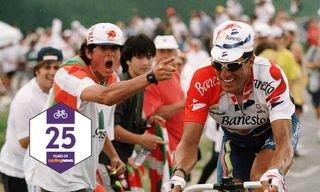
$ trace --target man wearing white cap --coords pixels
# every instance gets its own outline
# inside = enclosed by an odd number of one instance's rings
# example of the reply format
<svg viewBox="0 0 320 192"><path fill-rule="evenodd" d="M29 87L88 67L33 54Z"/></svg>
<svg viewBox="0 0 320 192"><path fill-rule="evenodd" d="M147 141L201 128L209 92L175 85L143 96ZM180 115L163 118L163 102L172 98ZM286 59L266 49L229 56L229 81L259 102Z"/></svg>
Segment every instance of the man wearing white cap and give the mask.
<svg viewBox="0 0 320 192"><path fill-rule="evenodd" d="M184 107L185 103L184 94L181 87L180 82L180 78L178 73L174 73L172 79L160 82L156 85L152 85L146 88L145 92L144 105L144 110L146 117L149 117L155 115L161 116L162 118L166 119L165 125L168 131L169 143L170 150L174 151L182 136L183 131L183 127ZM155 60L156 66L162 61L168 58L177 56L178 45L173 35L168 35L162 36L158 35L154 40L156 51Z"/></svg>
<svg viewBox="0 0 320 192"><path fill-rule="evenodd" d="M263 186L263 191L285 191L284 176L288 171L291 165L293 157L293 150L296 146L299 136L299 123L295 113L294 104L291 100L286 76L278 65L270 63L267 59L256 57L253 53L255 35L251 27L247 23L232 21L226 21L215 29L213 40L214 46L211 52L212 59L211 66L204 67L195 72L187 95L184 130L183 137L176 150L174 157L174 171L171 180L163 186L165 191L179 191L186 186L185 178L197 162L197 148L208 113L220 124L224 132L221 151L219 157L217 172L218 182L222 181L222 177L232 177L235 182L254 180L260 180Z"/></svg>
<svg viewBox="0 0 320 192"><path fill-rule="evenodd" d="M33 185L41 187L42 191L94 191L96 184L96 173L98 162L98 156L102 149L110 158L112 170L122 174L125 170L125 165L120 159L113 147L110 141L114 138L113 131L114 124L113 120L114 104L118 103L153 83L171 78L175 70L170 64L174 58L170 58L157 65L149 72L127 81L118 82L118 78L115 72L119 65L120 55L120 49L123 45L123 33L120 28L113 24L109 23L100 23L91 27L88 32L86 40L82 45L79 55L66 61L57 72L54 81L53 90L50 94L50 106L55 104L61 102L78 111L92 120L92 156L64 172L60 174L44 165L40 164L27 169L31 169L30 174L26 176L26 180Z"/></svg>
<svg viewBox="0 0 320 192"><path fill-rule="evenodd" d="M18 91L11 103L8 119L8 125L6 131L6 140L1 150L0 157L0 169L2 181L5 192L28 192L27 185L24 178L24 173L22 165L23 163L23 159L27 151L27 148L29 144L29 119L37 115L42 112L48 97L49 91L53 84L53 79L56 72L60 67L63 57L62 52L59 50L52 47L44 47L38 53L37 58L37 62L33 70L35 78L33 78Z"/></svg>

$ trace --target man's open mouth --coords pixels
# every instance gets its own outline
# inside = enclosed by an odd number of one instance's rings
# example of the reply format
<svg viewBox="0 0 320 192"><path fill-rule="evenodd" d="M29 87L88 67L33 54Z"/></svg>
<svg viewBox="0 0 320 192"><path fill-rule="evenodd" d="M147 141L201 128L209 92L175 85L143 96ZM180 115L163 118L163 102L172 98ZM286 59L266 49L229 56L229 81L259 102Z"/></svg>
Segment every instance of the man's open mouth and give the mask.
<svg viewBox="0 0 320 192"><path fill-rule="evenodd" d="M105 66L107 69L111 69L113 64L113 61L109 60L111 61L107 61L105 64Z"/></svg>

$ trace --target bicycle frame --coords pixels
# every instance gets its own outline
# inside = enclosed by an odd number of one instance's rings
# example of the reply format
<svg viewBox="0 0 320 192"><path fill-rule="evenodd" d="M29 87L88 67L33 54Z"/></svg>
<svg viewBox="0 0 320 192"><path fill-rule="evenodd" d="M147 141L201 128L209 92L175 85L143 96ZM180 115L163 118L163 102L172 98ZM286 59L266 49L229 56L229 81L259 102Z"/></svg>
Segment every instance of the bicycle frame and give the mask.
<svg viewBox="0 0 320 192"><path fill-rule="evenodd" d="M258 188L262 188L260 181L250 181L246 182L238 183L233 182L233 178L227 177L229 178L223 178L221 183L217 183L213 184L214 183L206 184L197 184L186 187L183 191L184 192L190 192L202 190L213 190L228 191L232 191L240 189L247 189Z"/></svg>

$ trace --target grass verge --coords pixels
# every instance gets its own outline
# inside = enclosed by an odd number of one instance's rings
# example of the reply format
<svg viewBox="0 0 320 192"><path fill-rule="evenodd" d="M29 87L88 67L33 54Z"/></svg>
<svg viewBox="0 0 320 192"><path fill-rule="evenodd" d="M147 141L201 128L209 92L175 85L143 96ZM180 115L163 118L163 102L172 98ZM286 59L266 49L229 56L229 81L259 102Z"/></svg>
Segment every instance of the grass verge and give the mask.
<svg viewBox="0 0 320 192"><path fill-rule="evenodd" d="M3 145L5 140L6 134L7 121L8 115L8 109L3 109L5 110L1 110L0 113L0 147L1 149Z"/></svg>

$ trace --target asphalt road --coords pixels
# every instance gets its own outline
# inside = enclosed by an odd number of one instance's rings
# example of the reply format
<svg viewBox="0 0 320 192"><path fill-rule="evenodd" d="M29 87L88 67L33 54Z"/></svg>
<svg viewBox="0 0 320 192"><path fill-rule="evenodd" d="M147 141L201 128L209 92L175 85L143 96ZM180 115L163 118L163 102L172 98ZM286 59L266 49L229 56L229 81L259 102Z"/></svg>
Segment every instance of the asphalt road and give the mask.
<svg viewBox="0 0 320 192"><path fill-rule="evenodd" d="M298 151L301 155L299 157L295 158L292 166L289 172L286 177L286 183L288 192L320 192L320 143L317 137L317 131L320 127L320 123L316 119L315 112L311 104L309 95L305 92L304 96L306 103L304 107L304 114L300 117L301 127L301 133L299 142Z"/></svg>

